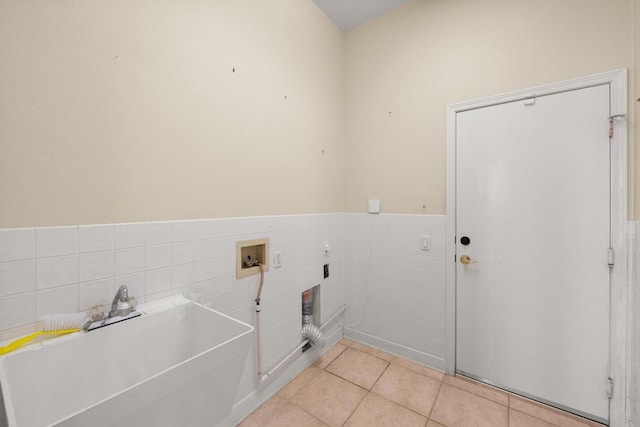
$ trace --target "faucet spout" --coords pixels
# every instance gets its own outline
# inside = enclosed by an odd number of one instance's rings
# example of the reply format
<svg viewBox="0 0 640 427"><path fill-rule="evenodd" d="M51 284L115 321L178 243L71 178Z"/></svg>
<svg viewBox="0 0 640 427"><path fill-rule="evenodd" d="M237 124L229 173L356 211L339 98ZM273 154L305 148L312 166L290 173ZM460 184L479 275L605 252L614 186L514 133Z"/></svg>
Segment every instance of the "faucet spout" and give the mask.
<svg viewBox="0 0 640 427"><path fill-rule="evenodd" d="M111 309L108 315L109 318L111 318L119 315L118 302L122 302L124 303L129 302L128 289L125 285L121 285L118 290L112 302Z"/></svg>

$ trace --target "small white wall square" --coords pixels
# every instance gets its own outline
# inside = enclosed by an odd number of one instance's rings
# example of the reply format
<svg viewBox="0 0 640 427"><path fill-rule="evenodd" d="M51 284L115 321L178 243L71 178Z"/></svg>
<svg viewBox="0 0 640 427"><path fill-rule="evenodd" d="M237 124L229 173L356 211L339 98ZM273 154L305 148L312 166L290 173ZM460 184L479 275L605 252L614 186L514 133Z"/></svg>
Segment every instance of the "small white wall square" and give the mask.
<svg viewBox="0 0 640 427"><path fill-rule="evenodd" d="M80 283L78 291L79 298L78 301L79 310L86 310L95 305L104 304L107 312L110 308L110 304L115 294L115 282L114 278L110 278L89 282Z"/></svg>
<svg viewBox="0 0 640 427"><path fill-rule="evenodd" d="M35 291L35 260L27 260L29 261L24 261L4 263L0 263L0 296L4 296L19 293Z"/></svg>
<svg viewBox="0 0 640 427"><path fill-rule="evenodd" d="M215 255L215 241L212 239L207 239L205 240L199 240L194 242L194 260L199 261L213 258Z"/></svg>
<svg viewBox="0 0 640 427"><path fill-rule="evenodd" d="M81 226L78 228L79 236L79 252L81 253L107 251L113 250L115 246L115 229L114 225L109 224L107 225L101 225Z"/></svg>
<svg viewBox="0 0 640 427"><path fill-rule="evenodd" d="M212 260L214 268L214 276L221 276L231 274L233 274L235 269L235 263L236 261L234 255L219 257Z"/></svg>
<svg viewBox="0 0 640 427"><path fill-rule="evenodd" d="M91 281L114 276L114 251L109 251L107 252L99 252L79 255L79 281L82 282Z"/></svg>
<svg viewBox="0 0 640 427"><path fill-rule="evenodd" d="M176 243L172 245L172 261L173 265L183 264L194 261L194 246L193 242L184 242L182 243Z"/></svg>
<svg viewBox="0 0 640 427"><path fill-rule="evenodd" d="M34 322L36 320L35 315L35 293L26 293L23 294L0 298L0 325L2 325L2 329L8 329L20 326Z"/></svg>
<svg viewBox="0 0 640 427"><path fill-rule="evenodd" d="M194 268L193 263L188 263L180 265L173 266L172 271L172 287L177 287L189 285L194 282Z"/></svg>
<svg viewBox="0 0 640 427"><path fill-rule="evenodd" d="M49 227L45 228L36 228L36 251L37 257L49 257L71 255L78 253L78 227Z"/></svg>
<svg viewBox="0 0 640 427"><path fill-rule="evenodd" d="M44 315L60 313L74 313L78 311L78 284L68 286L60 287L42 291L37 293L36 302L36 317L40 318Z"/></svg>
<svg viewBox="0 0 640 427"><path fill-rule="evenodd" d="M226 221L221 219L202 219L204 220L193 221L193 238L197 240L200 239L213 239L222 237L226 235L225 227Z"/></svg>
<svg viewBox="0 0 640 427"><path fill-rule="evenodd" d="M14 261L23 260L35 257L35 230L32 228L24 228L22 229L4 229L0 230L0 262Z"/></svg>
<svg viewBox="0 0 640 427"><path fill-rule="evenodd" d="M115 271L116 275L121 275L145 271L146 255L145 248L136 248L134 249L120 250L116 251L115 262Z"/></svg>
<svg viewBox="0 0 640 427"><path fill-rule="evenodd" d="M177 221L172 223L172 242L181 242L194 240L194 233L195 221Z"/></svg>
<svg viewBox="0 0 640 427"><path fill-rule="evenodd" d="M146 248L146 269L149 270L165 267L168 267L172 265L172 245L162 245L160 246L151 246Z"/></svg>
<svg viewBox="0 0 640 427"><path fill-rule="evenodd" d="M379 199L372 199L368 201L368 212L371 214L379 214L380 212L380 206L381 204Z"/></svg>
<svg viewBox="0 0 640 427"><path fill-rule="evenodd" d="M194 263L194 281L198 282L213 278L215 272L214 265L212 260L207 260Z"/></svg>
<svg viewBox="0 0 640 427"><path fill-rule="evenodd" d="M145 246L146 240L145 223L131 223L127 224L115 224L115 245L116 249L132 248Z"/></svg>
<svg viewBox="0 0 640 427"><path fill-rule="evenodd" d="M146 272L146 290L148 294L155 294L164 291L170 290L172 281L172 268L168 267L169 268L164 268L152 270Z"/></svg>
<svg viewBox="0 0 640 427"><path fill-rule="evenodd" d="M211 296L217 296L227 294L233 291L235 282L232 275L227 275L221 276L214 277L211 292Z"/></svg>
<svg viewBox="0 0 640 427"><path fill-rule="evenodd" d="M69 285L78 282L78 255L72 256L37 259L36 266L36 286L38 290L59 286Z"/></svg>
<svg viewBox="0 0 640 427"><path fill-rule="evenodd" d="M168 291L164 291L155 293L148 293L145 297L144 301L147 302L155 301L161 299L171 296L171 292L167 290Z"/></svg>
<svg viewBox="0 0 640 427"><path fill-rule="evenodd" d="M172 223L168 221L164 222L152 222L146 223L146 243L148 246L170 244L172 241Z"/></svg>

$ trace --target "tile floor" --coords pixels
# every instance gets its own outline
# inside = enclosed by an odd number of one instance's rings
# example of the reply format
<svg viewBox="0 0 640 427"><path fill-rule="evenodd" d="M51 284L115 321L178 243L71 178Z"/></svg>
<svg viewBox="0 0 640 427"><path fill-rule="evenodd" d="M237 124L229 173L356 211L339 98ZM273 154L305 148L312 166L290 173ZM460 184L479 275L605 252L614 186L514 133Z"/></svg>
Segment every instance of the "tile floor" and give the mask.
<svg viewBox="0 0 640 427"><path fill-rule="evenodd" d="M241 423L240 427L311 427L320 426L371 427L375 426L466 427L603 427L598 424L466 379L445 375L441 372L344 338L310 367L298 375L279 392Z"/></svg>

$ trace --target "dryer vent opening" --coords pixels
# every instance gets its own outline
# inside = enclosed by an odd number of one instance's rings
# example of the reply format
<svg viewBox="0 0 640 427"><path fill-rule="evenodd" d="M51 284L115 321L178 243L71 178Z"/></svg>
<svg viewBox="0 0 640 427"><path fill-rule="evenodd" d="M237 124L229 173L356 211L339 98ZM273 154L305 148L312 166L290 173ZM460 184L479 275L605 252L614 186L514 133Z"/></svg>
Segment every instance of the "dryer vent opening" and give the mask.
<svg viewBox="0 0 640 427"><path fill-rule="evenodd" d="M317 346L321 348L325 345L326 339L314 321L314 305L318 305L319 300L318 296L319 292L319 285L307 290L302 293L302 340L309 340L310 345L303 348L303 352L312 346Z"/></svg>

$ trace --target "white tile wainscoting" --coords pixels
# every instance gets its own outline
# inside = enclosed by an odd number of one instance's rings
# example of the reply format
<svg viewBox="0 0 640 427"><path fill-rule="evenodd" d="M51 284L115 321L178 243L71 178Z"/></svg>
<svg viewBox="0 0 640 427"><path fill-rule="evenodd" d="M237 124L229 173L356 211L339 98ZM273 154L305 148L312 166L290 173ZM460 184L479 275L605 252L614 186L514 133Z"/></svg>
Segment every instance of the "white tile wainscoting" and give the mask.
<svg viewBox="0 0 640 427"><path fill-rule="evenodd" d="M234 312L251 305L256 276L235 280L235 241L269 236L272 250L282 251L283 267L266 272L265 297L274 292L277 297L286 290L323 283L323 314L335 312L343 303L342 288L342 214L327 214L139 223L37 228L0 229L0 338L10 335L12 329L32 324L44 314L83 311L96 304L109 305L118 286L127 284L130 294L142 302L180 293L194 297L224 312ZM325 281L322 277L322 264L331 262L331 277ZM330 257L323 256L324 241L331 243Z"/></svg>
<svg viewBox="0 0 640 427"><path fill-rule="evenodd" d="M235 279L235 241L269 236L271 256L276 249L282 252L282 268L273 268L266 274L262 309L265 368L273 367L300 342L300 291L321 283L321 318L323 323L346 304L348 310L328 330L328 348L344 335L440 369L444 368L445 342L445 216L344 214L328 214L258 217L0 230L0 340L24 331L43 314L84 310L98 303L109 304L118 285L127 284L131 295L144 302L179 292L245 322L255 325L253 300L258 282L257 276ZM278 391L290 379L313 362L322 350L313 349L288 367L268 387L257 387L255 345L249 353L233 413L222 425L232 426ZM640 296L638 278L640 243L636 237L637 221L629 221L630 279L633 284L628 408L632 420L638 420L640 391ZM420 235L430 236L430 249L424 252L420 247ZM323 280L323 264L329 262L331 276ZM329 257L323 255L325 241L330 244Z"/></svg>

